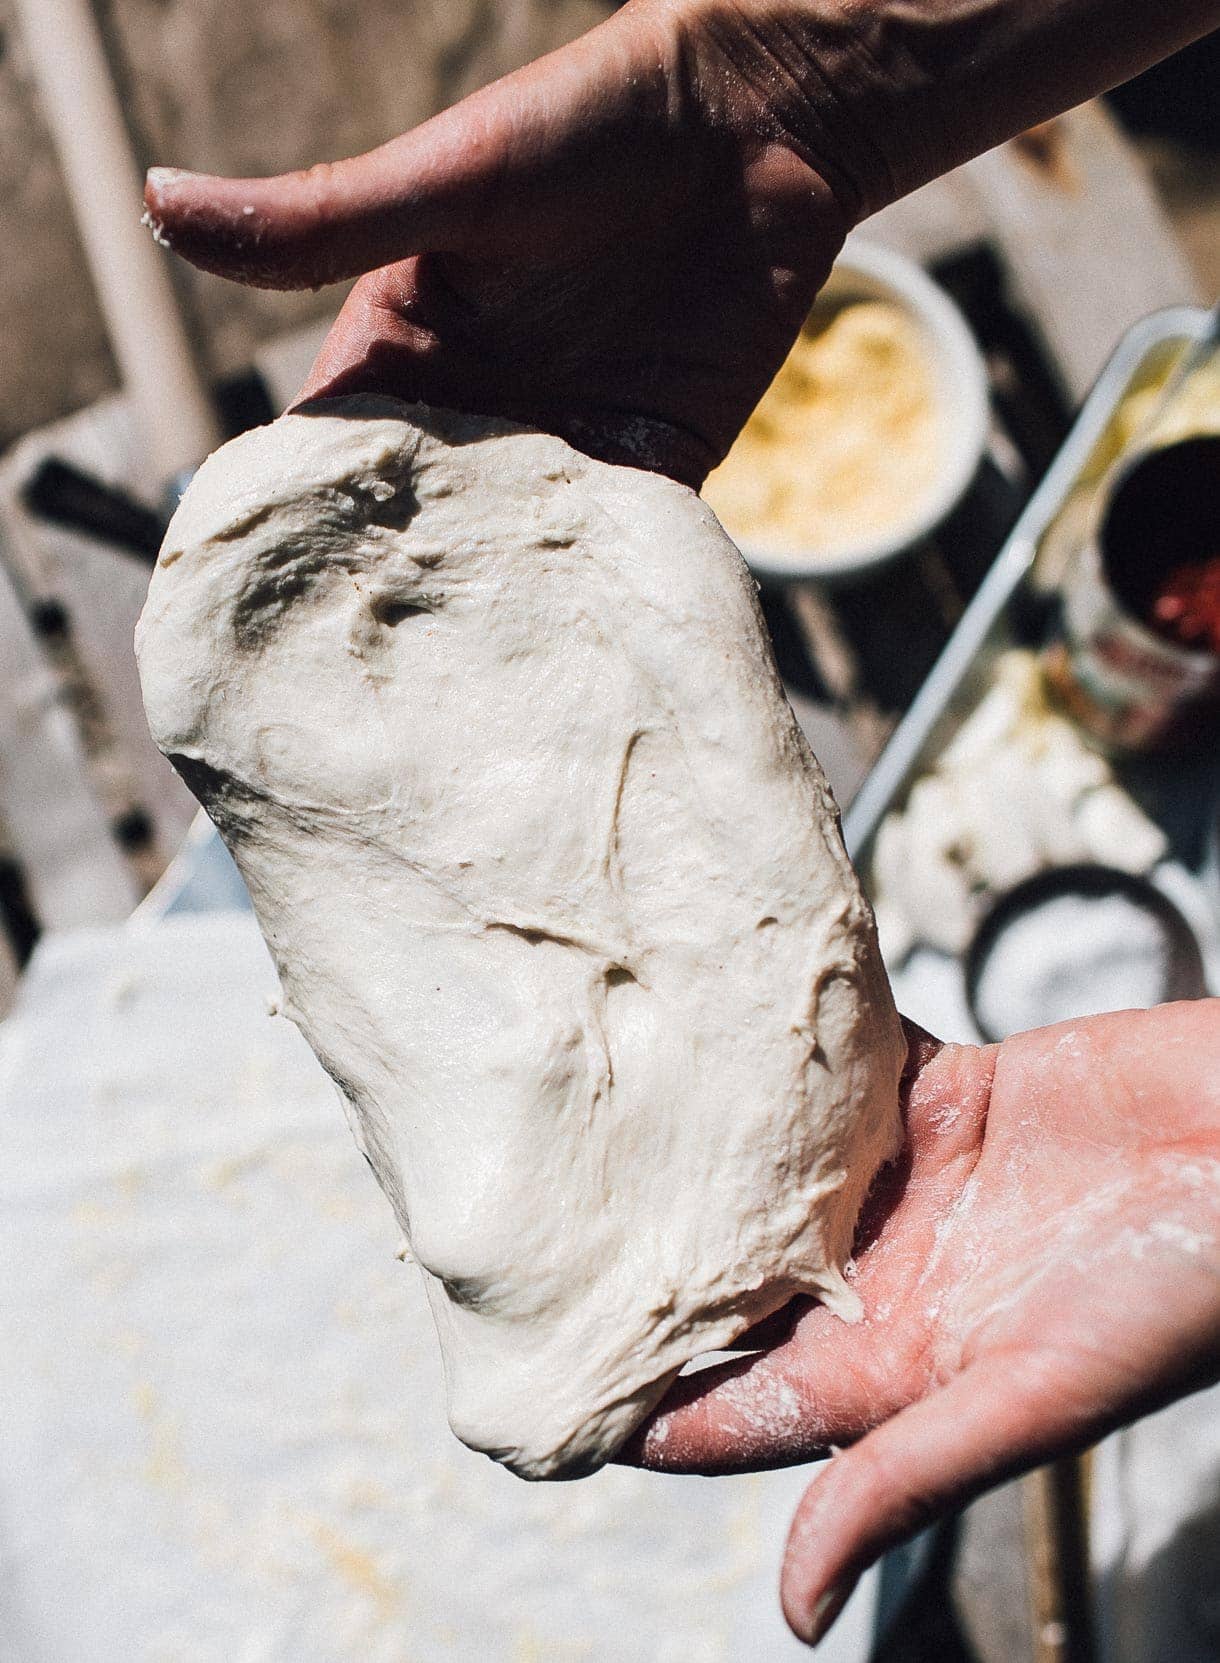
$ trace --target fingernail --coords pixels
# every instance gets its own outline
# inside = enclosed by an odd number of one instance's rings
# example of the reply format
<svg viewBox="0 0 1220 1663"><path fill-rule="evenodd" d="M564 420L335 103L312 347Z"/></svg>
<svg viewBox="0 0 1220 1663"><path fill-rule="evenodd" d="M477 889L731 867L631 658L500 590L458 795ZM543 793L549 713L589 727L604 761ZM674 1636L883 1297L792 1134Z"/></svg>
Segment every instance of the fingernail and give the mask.
<svg viewBox="0 0 1220 1663"><path fill-rule="evenodd" d="M837 1619L855 1587L855 1579L848 1579L833 1585L816 1601L812 1613L807 1639L811 1647L819 1644Z"/></svg>
<svg viewBox="0 0 1220 1663"><path fill-rule="evenodd" d="M194 180L203 176L195 171L163 166L155 166L147 169L146 184L155 190L171 189L184 181Z"/></svg>

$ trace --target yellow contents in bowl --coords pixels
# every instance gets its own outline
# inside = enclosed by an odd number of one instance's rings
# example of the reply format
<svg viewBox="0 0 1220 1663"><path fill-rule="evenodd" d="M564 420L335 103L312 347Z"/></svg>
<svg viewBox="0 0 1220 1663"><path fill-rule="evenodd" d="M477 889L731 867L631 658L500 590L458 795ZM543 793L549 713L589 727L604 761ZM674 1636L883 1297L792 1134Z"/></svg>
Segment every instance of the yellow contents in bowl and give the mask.
<svg viewBox="0 0 1220 1663"><path fill-rule="evenodd" d="M913 515L935 482L941 453L940 416L932 370L917 322L899 304L871 300L814 308L789 356L723 463L708 477L703 494L732 537L769 555L830 556L890 533Z"/></svg>

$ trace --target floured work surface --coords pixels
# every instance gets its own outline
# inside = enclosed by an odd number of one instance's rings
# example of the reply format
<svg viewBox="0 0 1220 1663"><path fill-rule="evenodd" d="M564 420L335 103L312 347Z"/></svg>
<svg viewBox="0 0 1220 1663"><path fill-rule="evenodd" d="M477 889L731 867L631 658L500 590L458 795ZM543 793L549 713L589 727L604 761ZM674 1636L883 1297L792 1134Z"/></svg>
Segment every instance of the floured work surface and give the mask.
<svg viewBox="0 0 1220 1663"><path fill-rule="evenodd" d="M424 1274L445 1357L451 1422L461 1438L530 1476L570 1476L604 1462L690 1357L718 1347L802 1290L853 1317L857 1301L842 1276L863 1192L898 1140L897 1078L904 1049L867 909L843 851L833 804L780 690L745 567L707 509L687 489L649 474L593 462L546 435L379 399L316 405L232 442L203 467L172 523L136 639L152 733L202 799L236 856L281 975L289 1013L331 1075Z"/></svg>
<svg viewBox="0 0 1220 1663"><path fill-rule="evenodd" d="M394 1259L398 1232L336 1109L333 1088L289 1023L268 1016L277 980L252 918L234 914L47 937L34 955L17 1013L0 1027L0 1382L0 1651L5 1663L473 1663L579 1658L584 1663L793 1663L809 1654L786 1630L774 1587L787 1524L810 1475L800 1468L703 1482L612 1467L577 1485L525 1485L446 1435L441 1364L418 1272ZM830 1639L831 1663L864 1663L876 1577L867 1577Z"/></svg>

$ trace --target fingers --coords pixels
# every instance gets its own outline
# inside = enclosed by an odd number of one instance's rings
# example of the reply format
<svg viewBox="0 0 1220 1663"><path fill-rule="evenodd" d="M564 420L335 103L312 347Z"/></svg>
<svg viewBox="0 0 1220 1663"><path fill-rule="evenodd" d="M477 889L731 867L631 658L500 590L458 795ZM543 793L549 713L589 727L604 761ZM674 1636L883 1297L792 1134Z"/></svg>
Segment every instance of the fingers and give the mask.
<svg viewBox="0 0 1220 1663"><path fill-rule="evenodd" d="M230 179L163 168L149 170L143 200L156 237L200 268L259 287L287 289L316 287L384 265L422 248L456 249L477 217L481 182L477 147L465 143L453 111L363 156L271 178Z"/></svg>
<svg viewBox="0 0 1220 1663"><path fill-rule="evenodd" d="M705 1368L677 1380L648 1424L618 1454L619 1462L672 1473L722 1474L771 1468L821 1458L831 1446L853 1441L910 1401L926 1382L918 1362L903 1353L902 1345L879 1344L875 1327L867 1320L851 1327L825 1309L801 1301L790 1338L770 1352Z"/></svg>
<svg viewBox="0 0 1220 1663"><path fill-rule="evenodd" d="M294 403L355 394L390 394L398 398L500 416L557 434L584 453L604 461L656 471L698 489L715 458L707 440L675 423L640 411L623 386L621 406L609 397L599 404L587 395L596 371L585 377L569 359L566 376L558 374L539 357L516 349L522 337L509 322L488 332L485 313L473 331L469 322L470 300L452 285L436 257L405 260L367 275L351 291ZM527 304L520 296L515 309L519 316Z"/></svg>
<svg viewBox="0 0 1220 1663"><path fill-rule="evenodd" d="M800 1377L790 1377L772 1355L722 1364L680 1379L665 1398L662 1409L616 1457L618 1462L670 1473L696 1473L707 1476L758 1470L815 1459L827 1453L820 1420L810 1413Z"/></svg>
<svg viewBox="0 0 1220 1663"><path fill-rule="evenodd" d="M994 1358L973 1366L948 1385L892 1418L853 1446L836 1455L803 1497L790 1530L781 1582L781 1599L788 1623L799 1637L813 1644L829 1629L861 1575L882 1553L1001 1480L1079 1444L1088 1422L1060 1386L1060 1371L1050 1357Z"/></svg>

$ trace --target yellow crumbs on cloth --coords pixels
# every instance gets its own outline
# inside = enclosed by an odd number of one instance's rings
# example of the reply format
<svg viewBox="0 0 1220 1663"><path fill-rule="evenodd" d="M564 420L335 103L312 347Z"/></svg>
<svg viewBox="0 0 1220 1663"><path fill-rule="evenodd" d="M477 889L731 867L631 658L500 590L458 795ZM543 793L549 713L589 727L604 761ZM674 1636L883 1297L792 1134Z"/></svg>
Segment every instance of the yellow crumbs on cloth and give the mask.
<svg viewBox="0 0 1220 1663"><path fill-rule="evenodd" d="M829 556L892 530L910 516L935 482L942 450L940 417L932 368L916 322L903 308L888 301L859 301L833 309L815 307L783 366L724 462L708 477L703 495L734 539L762 552Z"/></svg>

